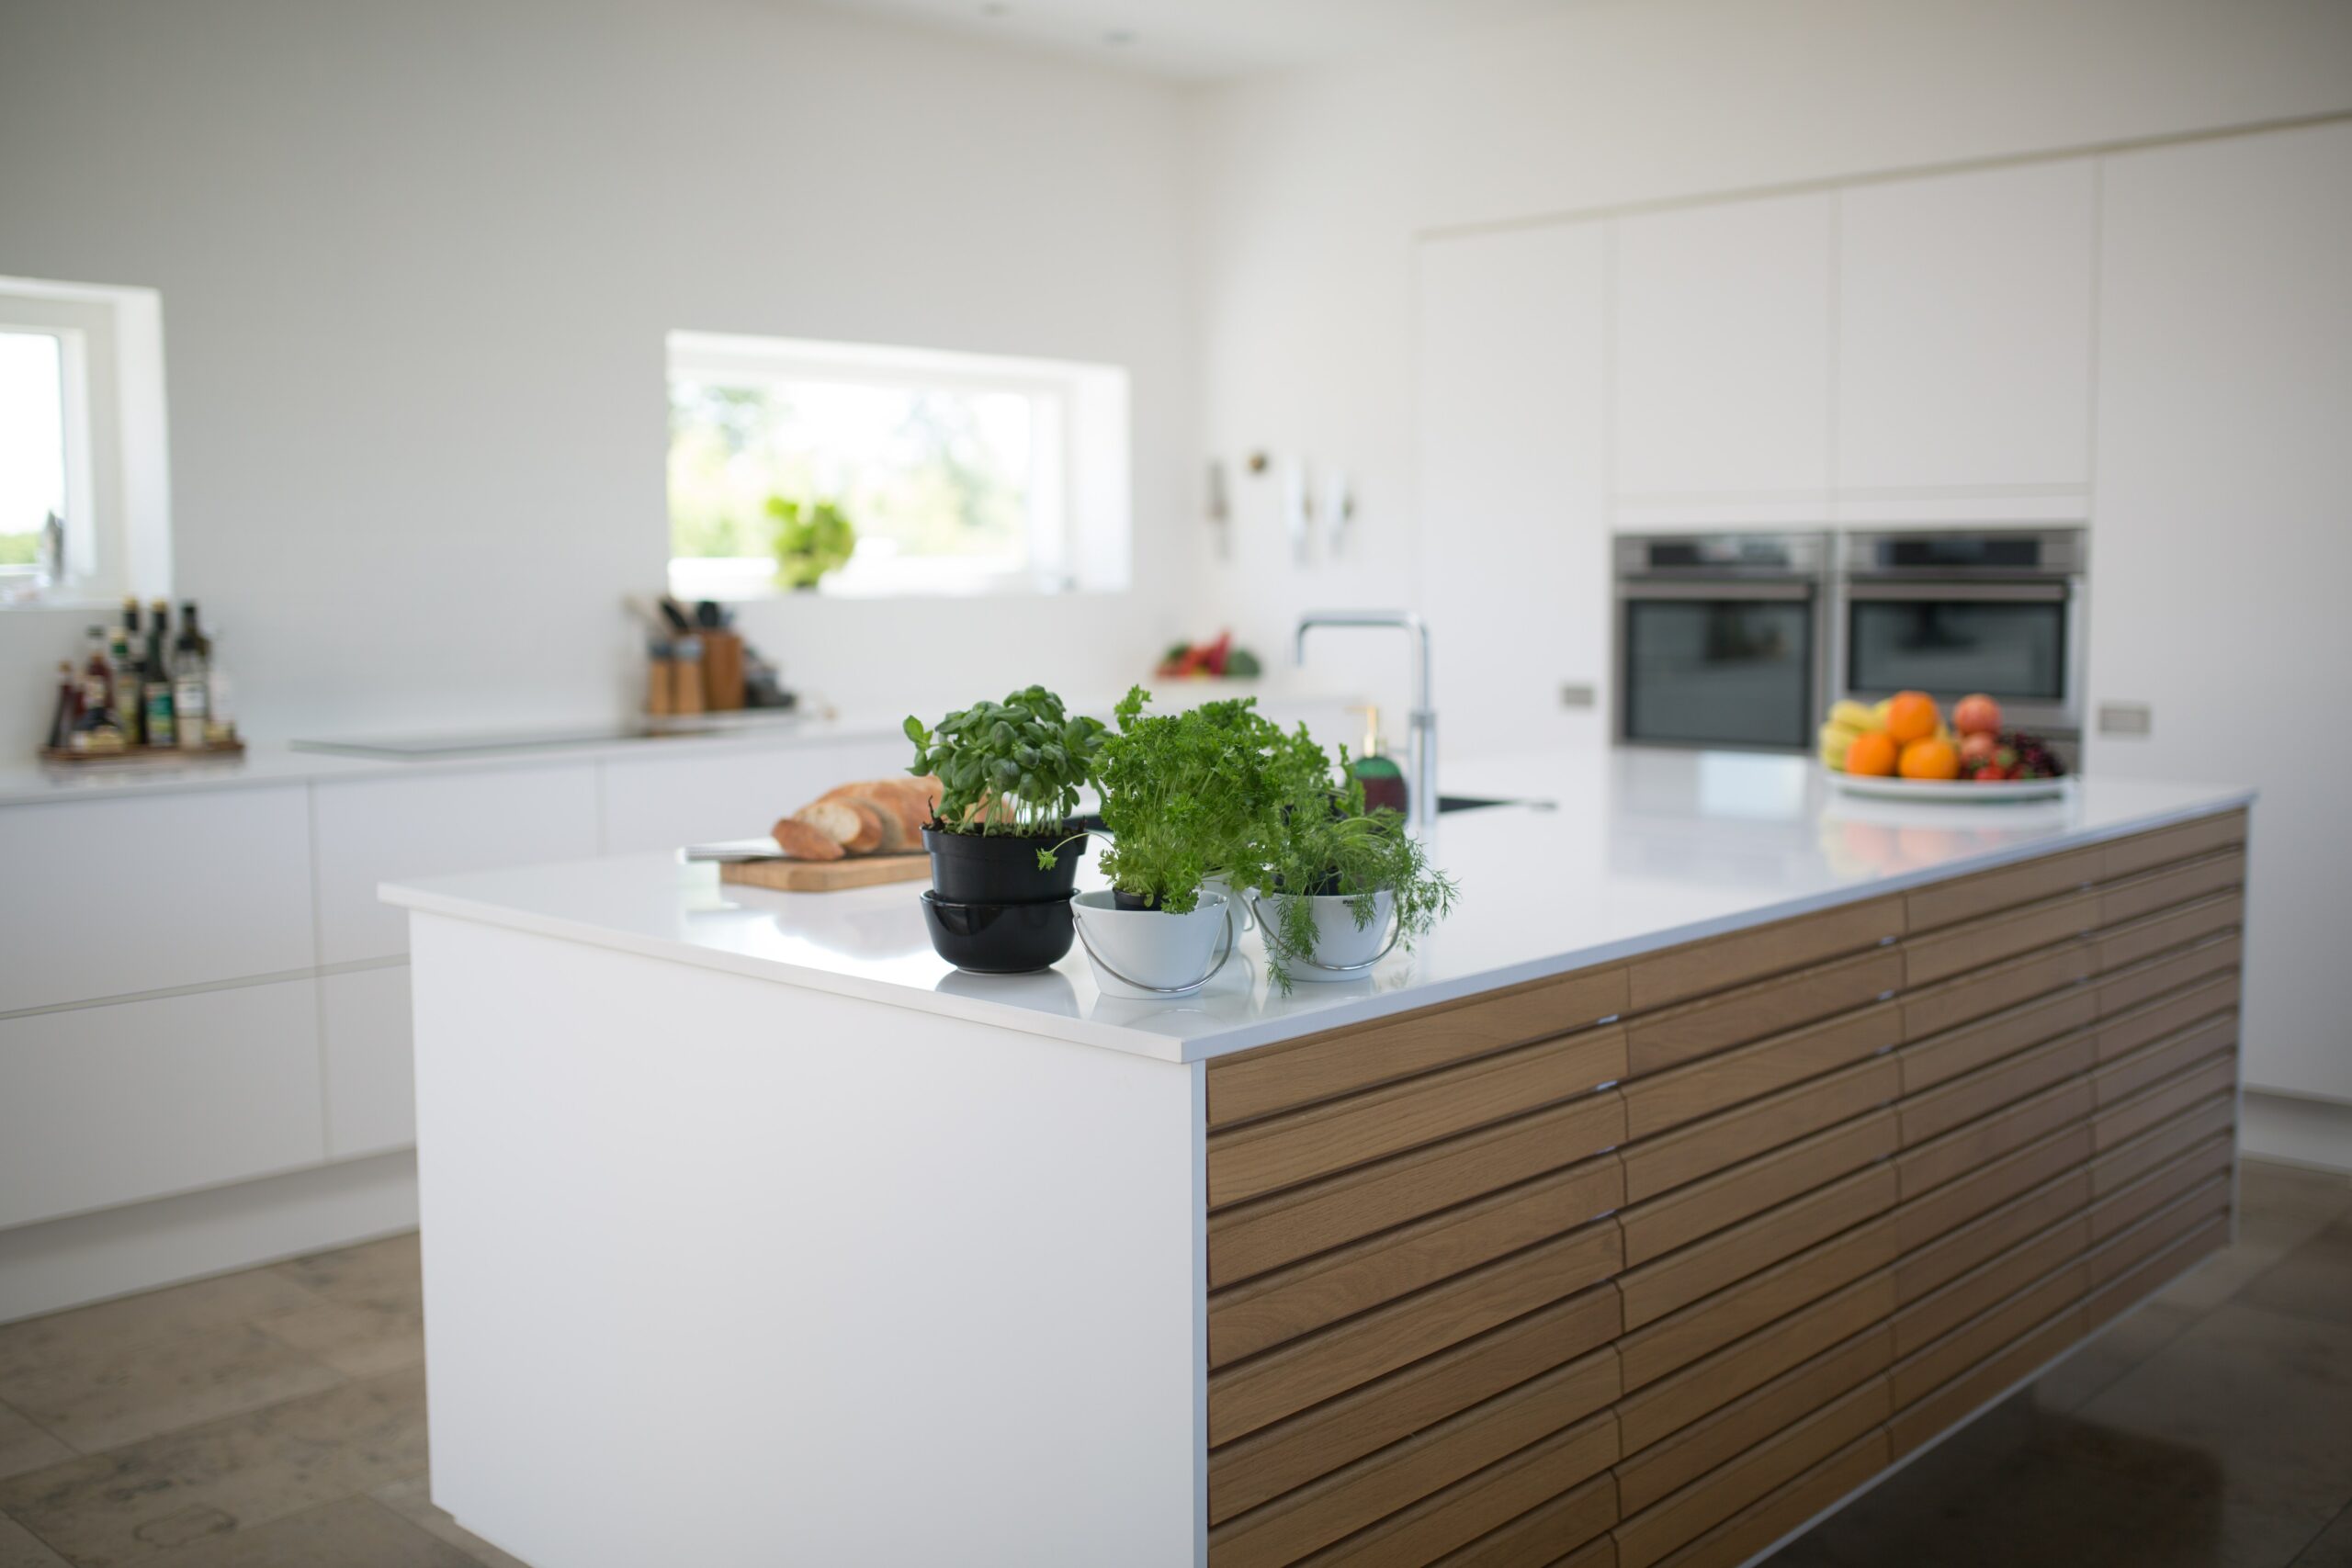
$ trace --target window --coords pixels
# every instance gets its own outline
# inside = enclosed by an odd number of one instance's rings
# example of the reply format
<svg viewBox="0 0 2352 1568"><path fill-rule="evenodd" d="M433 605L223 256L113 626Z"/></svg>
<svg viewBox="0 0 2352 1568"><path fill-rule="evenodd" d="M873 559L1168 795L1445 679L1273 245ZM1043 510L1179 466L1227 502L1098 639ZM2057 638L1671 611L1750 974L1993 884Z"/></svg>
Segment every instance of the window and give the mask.
<svg viewBox="0 0 2352 1568"><path fill-rule="evenodd" d="M777 591L772 498L807 509L831 502L856 530L854 553L820 588L847 597L1125 588L1127 575L1129 498L1125 373L1115 367L885 347L678 333L669 337L671 588L681 598L742 598Z"/></svg>
<svg viewBox="0 0 2352 1568"><path fill-rule="evenodd" d="M164 439L160 299L153 290L0 277L0 607L44 607L112 600L127 592L157 597L170 593L168 472ZM62 538L62 560L50 544L51 517Z"/></svg>

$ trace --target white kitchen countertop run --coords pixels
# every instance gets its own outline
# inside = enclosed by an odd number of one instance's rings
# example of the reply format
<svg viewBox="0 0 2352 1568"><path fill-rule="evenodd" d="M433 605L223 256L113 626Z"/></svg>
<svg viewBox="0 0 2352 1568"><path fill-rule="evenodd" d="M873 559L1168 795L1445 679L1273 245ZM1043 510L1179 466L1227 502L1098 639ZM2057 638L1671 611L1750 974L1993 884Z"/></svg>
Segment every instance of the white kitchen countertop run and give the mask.
<svg viewBox="0 0 2352 1568"><path fill-rule="evenodd" d="M1395 953L1366 977L1340 984L1300 984L1288 998L1270 987L1259 939L1245 936L1227 967L1193 998L1148 1002L1107 997L1097 987L1081 947L1051 970L1026 976L965 976L933 953L917 901L922 883L826 894L788 894L720 885L715 867L653 853L385 885L384 899L407 908L1182 1063L1464 997L2250 803L2252 790L2114 779L2077 780L2055 801L1996 805L1888 803L1839 795L1808 760L1773 755L1628 750L1581 751L1447 765L1449 792L1550 800L1551 809L1515 806L1450 814L1439 821L1433 857L1462 884L1455 912L1412 953ZM1090 861L1080 886L1102 886Z"/></svg>

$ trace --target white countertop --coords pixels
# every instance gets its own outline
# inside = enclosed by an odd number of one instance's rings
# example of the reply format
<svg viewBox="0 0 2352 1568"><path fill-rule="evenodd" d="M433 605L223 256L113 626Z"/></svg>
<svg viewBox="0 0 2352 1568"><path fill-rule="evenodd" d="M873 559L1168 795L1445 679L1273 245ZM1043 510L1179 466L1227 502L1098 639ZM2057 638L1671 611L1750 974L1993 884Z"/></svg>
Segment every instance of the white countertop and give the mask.
<svg viewBox="0 0 2352 1568"><path fill-rule="evenodd" d="M958 973L932 952L917 900L922 883L826 894L787 894L720 885L714 867L651 853L384 886L381 896L395 905L1184 1063L1443 1001L2249 803L2252 790L2113 779L2075 780L2063 798L2036 804L1931 805L1859 800L1838 795L1807 759L1624 750L1447 764L1448 792L1548 799L1552 809L1510 807L1451 814L1440 820L1433 855L1462 885L1455 913L1410 954L1396 952L1362 980L1298 986L1287 998L1269 987L1258 938L1243 938L1230 964L1193 998L1145 1003L1103 995L1080 947L1051 970L1022 977ZM1090 863L1080 886L1102 886Z"/></svg>

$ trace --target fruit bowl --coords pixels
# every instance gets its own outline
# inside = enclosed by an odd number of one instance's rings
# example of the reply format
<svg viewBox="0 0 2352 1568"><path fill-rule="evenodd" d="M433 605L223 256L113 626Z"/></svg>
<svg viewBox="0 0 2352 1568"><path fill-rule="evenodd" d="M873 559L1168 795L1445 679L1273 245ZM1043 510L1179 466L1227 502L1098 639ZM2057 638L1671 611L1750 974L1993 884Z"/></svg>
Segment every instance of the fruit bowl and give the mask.
<svg viewBox="0 0 2352 1568"><path fill-rule="evenodd" d="M2065 793L2070 781L2063 777L1989 781L1970 779L1920 780L1889 776L1851 774L1837 769L1824 769L1832 785L1845 794L1868 798L1990 804L2024 802L2058 797Z"/></svg>

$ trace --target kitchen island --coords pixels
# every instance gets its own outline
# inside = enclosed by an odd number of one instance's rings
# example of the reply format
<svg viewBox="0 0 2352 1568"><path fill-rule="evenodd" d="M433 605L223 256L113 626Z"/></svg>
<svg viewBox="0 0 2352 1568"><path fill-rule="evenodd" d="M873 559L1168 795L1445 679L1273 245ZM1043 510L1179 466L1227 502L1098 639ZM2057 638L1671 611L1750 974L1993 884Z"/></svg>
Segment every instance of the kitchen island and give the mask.
<svg viewBox="0 0 2352 1568"><path fill-rule="evenodd" d="M434 1498L470 1528L542 1568L660 1562L935 1564L1736 1564L1768 1548L2115 1319L2230 1235L2246 791L2092 780L2043 805L1935 807L1842 800L1792 759L1611 751L1449 769L1448 787L1543 799L1443 818L1434 855L1464 886L1454 918L1362 981L1272 992L1254 938L1198 997L1150 1004L1100 994L1081 956L1017 980L959 976L931 953L910 887L798 897L721 886L709 869L648 855L388 886L412 916Z"/></svg>

